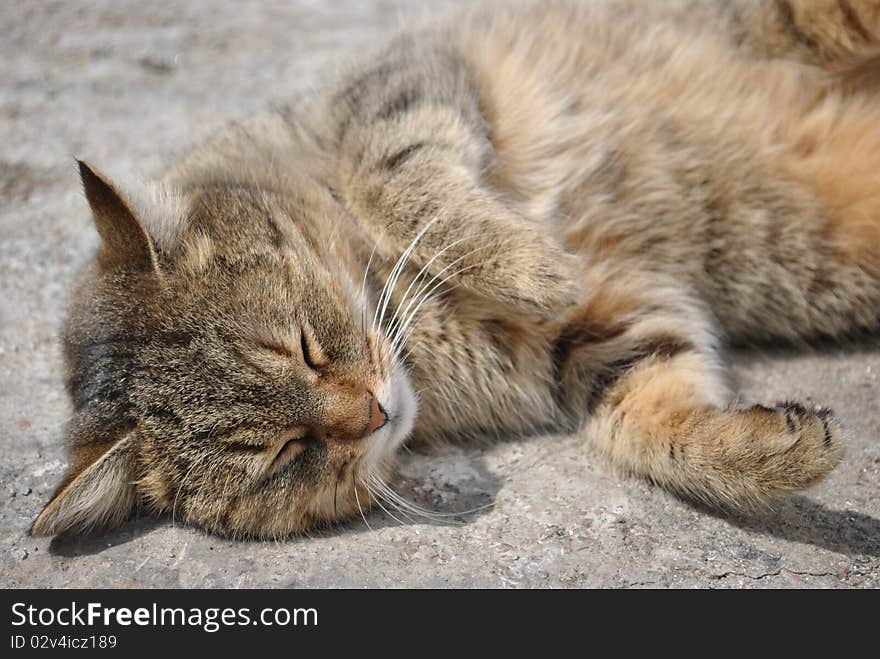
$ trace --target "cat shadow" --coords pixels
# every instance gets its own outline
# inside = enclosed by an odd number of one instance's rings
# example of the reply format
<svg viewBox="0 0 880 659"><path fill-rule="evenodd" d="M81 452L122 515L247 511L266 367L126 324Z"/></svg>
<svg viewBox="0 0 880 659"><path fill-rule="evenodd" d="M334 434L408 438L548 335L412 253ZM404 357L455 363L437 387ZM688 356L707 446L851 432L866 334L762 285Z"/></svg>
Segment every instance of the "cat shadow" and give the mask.
<svg viewBox="0 0 880 659"><path fill-rule="evenodd" d="M168 520L160 517L142 516L137 516L119 527L105 532L82 535L62 535L56 536L51 540L48 550L51 555L66 557L74 557L98 554L108 549L127 544L167 524Z"/></svg>
<svg viewBox="0 0 880 659"><path fill-rule="evenodd" d="M502 486L502 481L490 471L480 448L467 449L453 445L441 448L420 450L405 450L401 457L398 474L390 484L397 495L422 511L407 509L404 503L396 506L386 498L364 509L364 515L341 523L321 533L325 536L340 536L375 531L383 528L419 525L456 527L468 525L494 508L497 495Z"/></svg>
<svg viewBox="0 0 880 659"><path fill-rule="evenodd" d="M780 502L773 511L764 515L747 517L734 515L722 518L727 522L746 531L775 537L783 540L807 544L840 554L879 557L880 553L880 519L850 509L836 510L803 496L793 495Z"/></svg>
<svg viewBox="0 0 880 659"><path fill-rule="evenodd" d="M880 352L880 335L864 333L838 339L820 337L797 343L770 339L727 346L727 363L745 366L775 358L790 359L807 356L846 357Z"/></svg>

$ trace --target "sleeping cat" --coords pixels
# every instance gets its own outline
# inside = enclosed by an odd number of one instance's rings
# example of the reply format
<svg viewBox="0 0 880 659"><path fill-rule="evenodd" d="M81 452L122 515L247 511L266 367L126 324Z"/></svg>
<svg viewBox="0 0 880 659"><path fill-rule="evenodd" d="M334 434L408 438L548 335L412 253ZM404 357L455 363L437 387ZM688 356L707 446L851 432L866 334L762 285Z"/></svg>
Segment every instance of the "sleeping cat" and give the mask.
<svg viewBox="0 0 880 659"><path fill-rule="evenodd" d="M724 509L748 509L815 483L841 462L843 431L829 410L794 403L742 406L726 385L720 350L726 342L809 340L878 331L880 309L880 2L858 1L605 2L481 3L437 24L408 32L286 106L231 127L175 164L149 189L125 187L80 162L81 177L102 245L76 285L63 337L73 416L67 431L70 468L32 528L37 536L119 525L137 506L234 537L282 537L363 513L372 502L406 506L388 485L401 443L576 431L613 465L684 496Z"/></svg>

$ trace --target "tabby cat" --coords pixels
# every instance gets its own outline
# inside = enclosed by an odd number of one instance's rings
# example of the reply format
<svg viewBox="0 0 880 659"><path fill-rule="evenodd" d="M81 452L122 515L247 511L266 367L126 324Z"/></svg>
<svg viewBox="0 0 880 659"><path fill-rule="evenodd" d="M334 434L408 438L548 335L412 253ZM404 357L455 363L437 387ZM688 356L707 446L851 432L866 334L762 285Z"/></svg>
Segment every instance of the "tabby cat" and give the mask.
<svg viewBox="0 0 880 659"><path fill-rule="evenodd" d="M613 465L684 496L723 509L748 509L815 483L841 462L842 429L829 410L790 402L748 406L736 402L725 381L720 349L725 342L802 341L877 332L880 322L880 2L863 0L606 1L479 4L428 27L415 28L286 105L231 127L169 168L154 185L125 187L80 162L82 181L102 245L76 285L63 335L67 383L74 411L67 433L70 469L31 530L39 536L118 525L138 507L234 537L283 537L358 514L375 501L401 502L388 486L401 443L576 431Z"/></svg>

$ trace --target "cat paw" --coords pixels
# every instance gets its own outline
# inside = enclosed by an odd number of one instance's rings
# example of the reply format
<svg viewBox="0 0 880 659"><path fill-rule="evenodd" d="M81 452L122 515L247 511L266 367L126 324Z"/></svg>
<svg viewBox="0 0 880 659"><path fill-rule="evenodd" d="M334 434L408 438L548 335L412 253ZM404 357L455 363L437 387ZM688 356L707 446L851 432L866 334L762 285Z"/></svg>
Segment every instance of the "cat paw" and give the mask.
<svg viewBox="0 0 880 659"><path fill-rule="evenodd" d="M535 316L545 321L562 316L569 309L579 304L583 298L584 265L581 258L548 245L532 243L518 248L508 249L498 255L503 261L504 268L486 267L479 273L488 295L514 313Z"/></svg>
<svg viewBox="0 0 880 659"><path fill-rule="evenodd" d="M842 461L844 449L844 438L841 426L830 409L819 407L808 407L796 402L787 401L771 406L756 405L748 410L755 418L761 441L758 449L764 456L763 469L778 482L780 489L800 489L823 477Z"/></svg>

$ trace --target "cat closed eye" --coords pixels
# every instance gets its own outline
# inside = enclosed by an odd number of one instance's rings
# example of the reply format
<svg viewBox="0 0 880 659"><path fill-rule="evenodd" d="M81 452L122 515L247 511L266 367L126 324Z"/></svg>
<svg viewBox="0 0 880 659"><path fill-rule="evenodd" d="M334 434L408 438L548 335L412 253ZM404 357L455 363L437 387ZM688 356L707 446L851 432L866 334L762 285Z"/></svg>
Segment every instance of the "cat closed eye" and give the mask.
<svg viewBox="0 0 880 659"><path fill-rule="evenodd" d="M300 334L301 338L301 349L303 358L307 366L320 375L328 366L330 362L311 332L303 327Z"/></svg>

